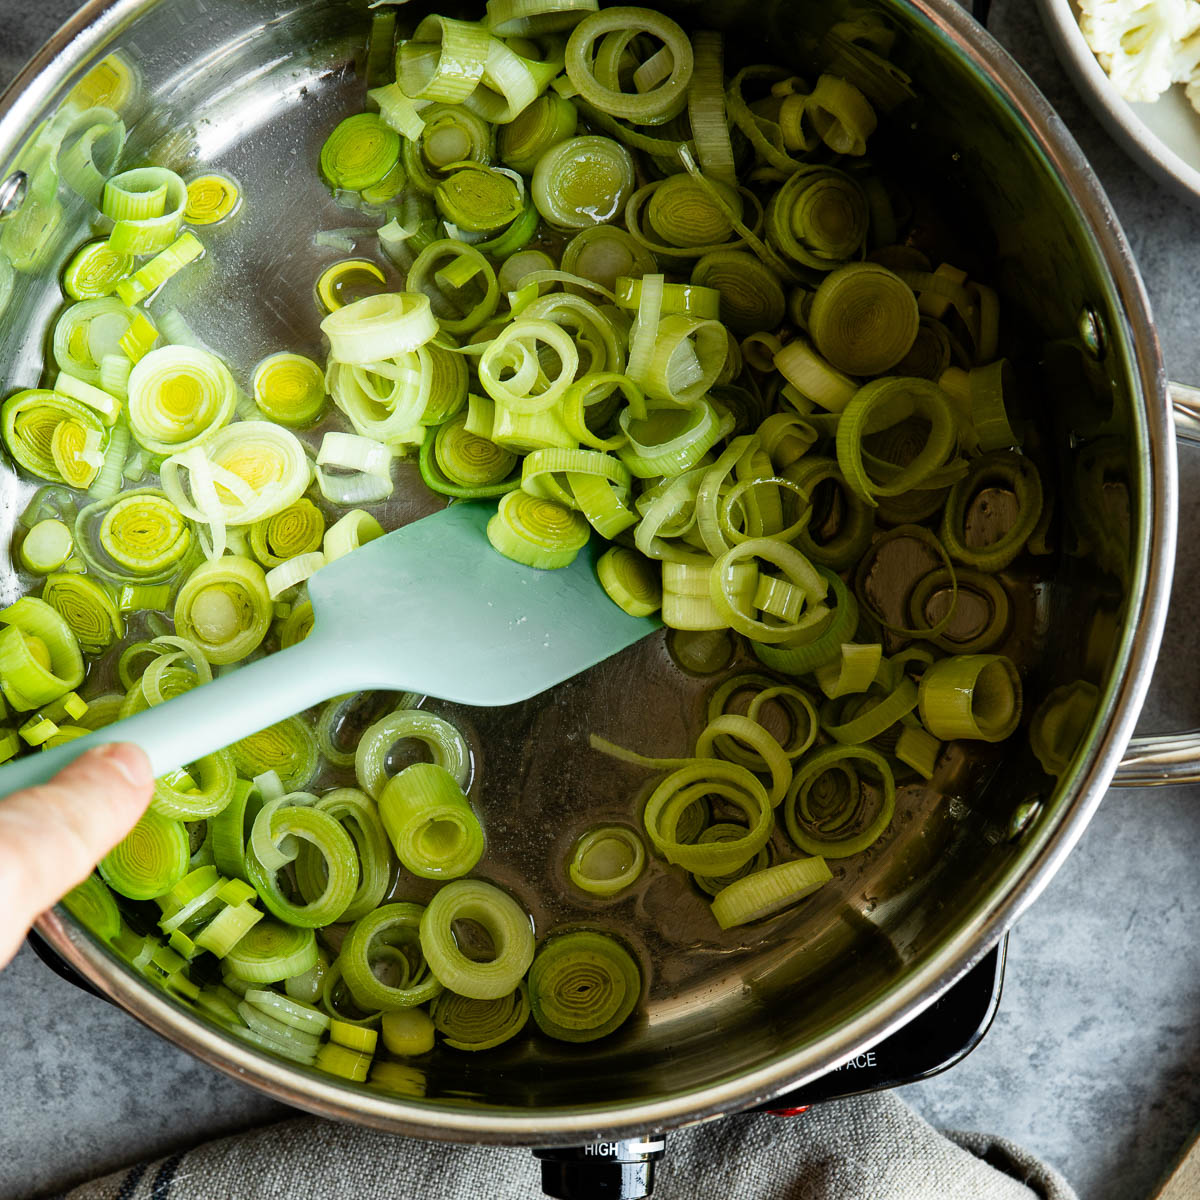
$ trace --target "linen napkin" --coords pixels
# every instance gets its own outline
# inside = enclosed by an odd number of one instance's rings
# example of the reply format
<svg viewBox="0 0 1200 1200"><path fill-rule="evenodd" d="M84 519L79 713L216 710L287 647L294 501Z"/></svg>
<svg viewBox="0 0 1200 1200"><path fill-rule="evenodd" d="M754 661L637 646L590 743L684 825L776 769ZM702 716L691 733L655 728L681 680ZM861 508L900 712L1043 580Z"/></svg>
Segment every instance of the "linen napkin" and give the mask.
<svg viewBox="0 0 1200 1200"><path fill-rule="evenodd" d="M1078 1200L1061 1174L1010 1141L985 1135L937 1131L893 1093L880 1093L821 1104L793 1118L747 1113L670 1133L656 1176L655 1200L946 1200ZM527 1150L429 1143L311 1117L301 1117L226 1138L106 1176L66 1193L66 1200L363 1200L381 1197L398 1200L537 1200L542 1196L539 1165Z"/></svg>

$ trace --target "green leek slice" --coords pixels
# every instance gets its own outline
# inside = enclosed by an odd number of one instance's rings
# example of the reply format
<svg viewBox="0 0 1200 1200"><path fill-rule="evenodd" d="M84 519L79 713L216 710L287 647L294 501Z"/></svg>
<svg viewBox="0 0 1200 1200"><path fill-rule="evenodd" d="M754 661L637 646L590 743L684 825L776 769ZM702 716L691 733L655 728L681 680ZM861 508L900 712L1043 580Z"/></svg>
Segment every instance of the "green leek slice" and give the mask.
<svg viewBox="0 0 1200 1200"><path fill-rule="evenodd" d="M102 213L115 222L109 240L114 250L122 253L142 255L156 254L167 247L178 237L188 201L187 187L178 175L162 167L144 167L123 172L108 179L103 192Z"/></svg>
<svg viewBox="0 0 1200 1200"><path fill-rule="evenodd" d="M541 569L554 569L569 566L589 540L590 528L584 517L554 501L532 496L519 489L506 494L501 500L498 511L488 522L487 533L488 539L498 552L520 563Z"/></svg>
<svg viewBox="0 0 1200 1200"><path fill-rule="evenodd" d="M312 929L266 919L255 925L224 957L223 966L235 977L250 984L259 984L277 982L301 974L315 966L318 960L318 946Z"/></svg>
<svg viewBox="0 0 1200 1200"><path fill-rule="evenodd" d="M187 202L184 217L187 224L205 226L220 223L236 213L241 203L241 191L235 180L224 174L213 172L195 177L187 183Z"/></svg>
<svg viewBox="0 0 1200 1200"><path fill-rule="evenodd" d="M529 1002L534 1020L543 1033L560 1041L587 1042L610 1035L629 1018L640 996L642 984L641 972L635 959L614 937L596 932L581 931L554 936L540 947L529 972Z"/></svg>
<svg viewBox="0 0 1200 1200"><path fill-rule="evenodd" d="M645 125L661 124L679 113L687 103L687 92L694 66L691 42L682 28L665 15L641 7L615 7L586 16L572 31L566 47L566 71L572 85L584 100L610 115ZM599 56L593 57L593 48L597 41L616 32L627 47L640 33L658 40L668 52L671 68L665 80L646 91L625 92L619 85L615 70L602 79L598 77Z"/></svg>
<svg viewBox="0 0 1200 1200"><path fill-rule="evenodd" d="M424 911L420 905L409 903L393 903L381 906L357 919L344 940L336 963L354 999L363 1009L387 1012L412 1008L426 1003L441 994L442 986L423 957L424 945L420 932Z"/></svg>
<svg viewBox="0 0 1200 1200"><path fill-rule="evenodd" d="M633 158L618 141L596 135L583 135L562 140L545 151L538 160L531 181L531 193L538 212L551 225L561 229L576 230L610 222L618 218L634 188L635 174Z"/></svg>
<svg viewBox="0 0 1200 1200"><path fill-rule="evenodd" d="M731 883L754 872L763 870L770 864L771 850L769 842L756 855L734 871L718 876L693 875L693 880L698 887L710 896L715 896ZM719 843L736 841L745 835L745 827L736 823L720 822L706 827L695 840L700 844Z"/></svg>
<svg viewBox="0 0 1200 1200"><path fill-rule="evenodd" d="M280 801L268 802L255 818L246 862L249 880L270 912L289 925L316 928L336 922L353 900L359 884L359 866L357 852L349 835L333 816L307 805L290 803L286 794ZM325 886L316 898L300 904L290 899L281 886L272 856L265 863L259 849L264 845L289 862L299 854L299 841L307 842L324 860Z"/></svg>
<svg viewBox="0 0 1200 1200"><path fill-rule="evenodd" d="M47 575L61 568L71 555L75 546L70 527L61 520L50 518L38 522L31 527L19 546L18 554L23 567L34 574Z"/></svg>
<svg viewBox="0 0 1200 1200"><path fill-rule="evenodd" d="M688 114L700 166L712 179L732 184L737 180L729 121L726 114L723 69L723 39L721 34L710 30L699 30L691 38L694 56L694 73L688 93Z"/></svg>
<svg viewBox="0 0 1200 1200"><path fill-rule="evenodd" d="M172 345L151 351L136 363L128 381L128 415L131 431L138 444L155 454L172 454L198 444L232 419L236 403L236 386L226 366L213 354L186 346Z"/></svg>
<svg viewBox="0 0 1200 1200"><path fill-rule="evenodd" d="M875 376L887 373L910 352L919 328L920 316L915 295L900 277L876 263L855 263L833 271L824 278L816 291L808 316L809 333L819 352L837 369L851 375Z"/></svg>
<svg viewBox="0 0 1200 1200"><path fill-rule="evenodd" d="M176 775L164 776L156 781L150 805L150 810L177 821L196 821L213 817L220 813L232 800L237 779L231 756L227 751L217 751L199 760L193 767L183 774L183 787Z"/></svg>
<svg viewBox="0 0 1200 1200"><path fill-rule="evenodd" d="M318 769L320 756L314 735L301 717L291 717L246 736L228 747L240 774L255 779L272 771L285 789L291 791L306 787Z"/></svg>
<svg viewBox="0 0 1200 1200"><path fill-rule="evenodd" d="M331 188L359 191L379 183L397 163L400 153L400 136L379 117L371 113L359 113L342 120L328 136L320 153L320 170Z"/></svg>
<svg viewBox="0 0 1200 1200"><path fill-rule="evenodd" d="M108 440L107 429L100 415L86 405L62 395L38 388L18 392L8 398L0 409L0 432L5 446L19 466L32 474L55 483L69 482L73 486L81 486L81 480L63 480L61 451L56 459L54 440L59 427L70 425L76 427L77 453L72 455L72 462L85 447L88 433L93 435L93 453L102 453ZM89 485L99 469L88 464Z"/></svg>
<svg viewBox="0 0 1200 1200"><path fill-rule="evenodd" d="M730 884L712 899L712 913L723 930L772 915L811 894L832 879L832 874L821 856L779 864L757 871Z"/></svg>
<svg viewBox="0 0 1200 1200"><path fill-rule="evenodd" d="M78 642L69 624L57 610L43 599L25 596L0 611L0 622L4 627L0 632L0 688L9 705L20 712L38 708L74 689L82 682L84 669Z"/></svg>
<svg viewBox="0 0 1200 1200"><path fill-rule="evenodd" d="M961 738L996 742L1006 740L1016 729L1021 716L1022 694L1020 678L1012 662L1005 655L954 655L936 662L926 669L920 681L919 702L921 720L929 733L943 741Z"/></svg>
<svg viewBox="0 0 1200 1200"><path fill-rule="evenodd" d="M321 327L331 342L331 357L340 363L365 364L385 360L414 350L423 345L437 333L437 325L427 296L409 293L387 293L366 297L337 309L322 320Z"/></svg>
<svg viewBox="0 0 1200 1200"><path fill-rule="evenodd" d="M640 877L645 865L645 849L639 836L632 829L617 825L601 825L588 830L575 842L567 866L568 877L580 890L596 896L611 897L628 888Z"/></svg>
<svg viewBox="0 0 1200 1200"><path fill-rule="evenodd" d="M831 745L814 750L798 764L782 810L789 837L803 852L828 858L846 857L859 853L878 840L891 823L895 806L895 782L891 767L879 751L865 745ZM878 782L881 794L874 800L865 793L854 762L863 762Z"/></svg>
<svg viewBox="0 0 1200 1200"><path fill-rule="evenodd" d="M169 891L188 873L189 851L187 833L182 823L150 811L143 816L125 838L99 862L98 867L101 876L111 889L133 900L150 900Z"/></svg>
<svg viewBox="0 0 1200 1200"><path fill-rule="evenodd" d="M464 793L453 775L443 767L430 763L415 763L390 779L379 796L379 813L400 862L413 873L424 878L443 879L459 878L472 870L483 853L484 845L483 831Z"/></svg>
<svg viewBox="0 0 1200 1200"><path fill-rule="evenodd" d="M97 299L111 295L118 283L132 273L134 266L133 256L115 251L107 240L90 242L76 253L66 267L63 278L63 288L71 299L80 301Z"/></svg>
<svg viewBox="0 0 1200 1200"><path fill-rule="evenodd" d="M431 1005L432 1024L447 1046L464 1051L479 1051L493 1048L511 1040L523 1030L530 1016L530 1006L526 986L522 981L514 991L505 996L485 1000L468 998L447 990L442 992Z"/></svg>
<svg viewBox="0 0 1200 1200"><path fill-rule="evenodd" d="M111 892L97 874L91 874L63 897L61 903L78 922L103 941L110 941L120 934L123 922L120 911Z"/></svg>
<svg viewBox="0 0 1200 1200"><path fill-rule="evenodd" d="M292 505L264 521L251 526L249 538L250 546L255 556L264 568L273 568L291 558L318 550L322 547L326 534L324 517L311 501L302 497Z"/></svg>
<svg viewBox="0 0 1200 1200"><path fill-rule="evenodd" d="M793 164L792 172L771 198L766 210L766 233L769 241L780 253L806 267L822 271L830 271L859 256L868 230L869 207L861 186L849 175L833 167Z"/></svg>
<svg viewBox="0 0 1200 1200"><path fill-rule="evenodd" d="M931 381L914 378L890 377L870 382L858 390L843 412L837 426L837 458L846 482L867 504L877 504L879 497L900 495L911 490L941 487L966 473L966 465L957 458L958 426L947 396Z"/></svg>
<svg viewBox="0 0 1200 1200"><path fill-rule="evenodd" d="M303 428L316 422L325 408L325 394L324 376L318 364L303 355L281 352L262 359L254 369L252 386L256 405L261 413L268 419L290 427Z"/></svg>
<svg viewBox="0 0 1200 1200"><path fill-rule="evenodd" d="M535 100L511 122L501 126L497 142L498 153L506 165L524 175L532 175L537 163L546 152L575 134L579 112L572 103L550 91Z"/></svg>
<svg viewBox="0 0 1200 1200"><path fill-rule="evenodd" d="M420 918L420 938L422 951L433 975L447 989L472 999L495 1000L511 993L520 983L534 958L534 939L530 918L512 898L493 885L479 880L459 880L448 882L435 895ZM483 960L469 959L457 942L453 928L456 921L473 921L483 928L491 940L491 957Z"/></svg>
<svg viewBox="0 0 1200 1200"><path fill-rule="evenodd" d="M416 709L399 709L369 727L359 741L354 760L359 787L378 801L389 781L386 765L389 755L396 743L406 739L416 739L426 746L434 764L447 770L461 789L467 789L471 774L471 760L469 748L463 736L452 724L434 714Z"/></svg>
<svg viewBox="0 0 1200 1200"><path fill-rule="evenodd" d="M397 58L397 82L408 97L460 104L469 97L482 80L492 39L484 24L433 15L424 18L417 27L411 40L401 43Z"/></svg>
<svg viewBox="0 0 1200 1200"><path fill-rule="evenodd" d="M1071 763L1098 711L1101 697L1098 687L1084 680L1077 680L1051 691L1039 706L1031 720L1029 734L1031 748L1048 775L1062 776Z"/></svg>
<svg viewBox="0 0 1200 1200"><path fill-rule="evenodd" d="M53 607L64 619L79 643L81 649L92 654L101 653L124 635L124 623L109 591L97 581L74 573L56 573L48 576L42 591L42 599Z"/></svg>
<svg viewBox="0 0 1200 1200"><path fill-rule="evenodd" d="M951 487L940 530L940 538L953 560L982 571L997 572L1009 565L1021 551L1032 534L1041 515L1044 501L1040 475L1032 460L1013 451L1002 450L984 454L971 460L963 477ZM969 526L972 506L981 493L993 488L1010 493L1018 506L1016 516L1010 527L998 536L981 544L971 537Z"/></svg>

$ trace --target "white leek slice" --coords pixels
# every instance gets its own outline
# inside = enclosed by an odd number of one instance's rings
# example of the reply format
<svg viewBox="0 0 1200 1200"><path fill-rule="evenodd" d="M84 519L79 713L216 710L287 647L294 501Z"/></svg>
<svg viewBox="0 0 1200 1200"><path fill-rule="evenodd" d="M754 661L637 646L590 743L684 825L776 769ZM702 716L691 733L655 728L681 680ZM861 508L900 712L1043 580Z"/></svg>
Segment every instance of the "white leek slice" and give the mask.
<svg viewBox="0 0 1200 1200"><path fill-rule="evenodd" d="M272 600L278 599L283 593L304 582L326 563L326 557L320 550L294 556L266 573L266 584Z"/></svg>
<svg viewBox="0 0 1200 1200"><path fill-rule="evenodd" d="M755 872L732 883L717 893L712 902L712 913L723 930L766 917L809 895L833 878L823 857L811 857L783 863Z"/></svg>
<svg viewBox="0 0 1200 1200"><path fill-rule="evenodd" d="M318 455L316 472L319 487L325 499L335 504L373 503L387 498L392 492L391 465L393 454L390 447L373 439L354 434L332 432L325 435ZM344 475L332 474L322 468L335 468L349 473Z"/></svg>
<svg viewBox="0 0 1200 1200"><path fill-rule="evenodd" d="M328 563L383 535L384 530L376 519L361 509L355 509L347 513L326 531L324 542L324 554Z"/></svg>
<svg viewBox="0 0 1200 1200"><path fill-rule="evenodd" d="M430 340L439 330L428 296L416 293L386 293L367 297L332 312L320 323L331 344L331 358L340 363L367 364L395 357L415 350Z"/></svg>
<svg viewBox="0 0 1200 1200"><path fill-rule="evenodd" d="M128 414L131 431L138 444L155 454L172 454L182 451L202 441L231 420L235 411L237 391L232 375L222 361L210 352L183 345L169 345L146 353L134 366L128 381Z"/></svg>
<svg viewBox="0 0 1200 1200"><path fill-rule="evenodd" d="M225 527L247 525L265 519L297 502L312 479L312 466L299 439L287 429L264 421L242 421L218 431L208 442L167 458L161 468L162 487L174 504L190 519L210 527L212 534L210 557L220 556L226 543Z"/></svg>

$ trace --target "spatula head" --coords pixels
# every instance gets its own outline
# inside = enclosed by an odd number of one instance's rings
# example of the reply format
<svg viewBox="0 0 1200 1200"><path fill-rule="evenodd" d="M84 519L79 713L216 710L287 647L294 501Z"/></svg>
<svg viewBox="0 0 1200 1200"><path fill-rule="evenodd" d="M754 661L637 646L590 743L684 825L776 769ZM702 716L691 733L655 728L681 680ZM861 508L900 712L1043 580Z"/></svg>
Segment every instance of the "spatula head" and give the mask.
<svg viewBox="0 0 1200 1200"><path fill-rule="evenodd" d="M313 635L344 676L348 667L359 686L407 690L475 706L498 706L525 700L609 657L661 627L657 619L629 617L607 597L596 577L595 560L603 548L592 543L566 569L538 570L511 561L492 549L485 532L495 504L471 502L456 504L388 534L331 563L313 576L308 586L315 618Z"/></svg>

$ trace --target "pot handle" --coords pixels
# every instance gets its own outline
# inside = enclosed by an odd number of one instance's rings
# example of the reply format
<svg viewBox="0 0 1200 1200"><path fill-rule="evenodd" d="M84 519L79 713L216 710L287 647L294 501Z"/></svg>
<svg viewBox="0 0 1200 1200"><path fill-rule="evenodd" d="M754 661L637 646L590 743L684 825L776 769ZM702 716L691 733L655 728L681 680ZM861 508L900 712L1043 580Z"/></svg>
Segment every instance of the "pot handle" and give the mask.
<svg viewBox="0 0 1200 1200"><path fill-rule="evenodd" d="M1132 738L1112 781L1112 787L1128 787L1166 785L1200 782L1200 729L1171 734L1143 736ZM1171 382L1168 387L1177 440L1200 448L1200 388Z"/></svg>

